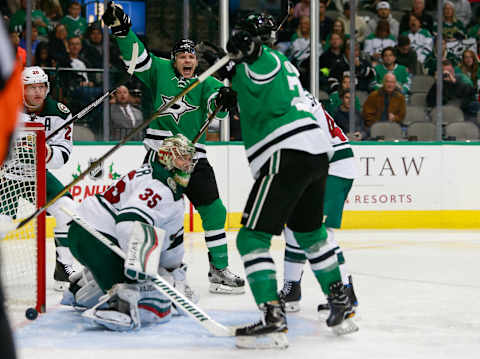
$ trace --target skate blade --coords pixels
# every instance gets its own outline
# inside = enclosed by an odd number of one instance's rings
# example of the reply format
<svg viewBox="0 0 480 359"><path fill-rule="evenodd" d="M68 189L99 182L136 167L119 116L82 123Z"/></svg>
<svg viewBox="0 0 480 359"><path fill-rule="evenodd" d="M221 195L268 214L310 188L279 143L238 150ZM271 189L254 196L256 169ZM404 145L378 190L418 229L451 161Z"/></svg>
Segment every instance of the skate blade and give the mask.
<svg viewBox="0 0 480 359"><path fill-rule="evenodd" d="M71 282L67 282L54 280L54 285L53 289L56 291L60 292L64 292L69 287L70 283Z"/></svg>
<svg viewBox="0 0 480 359"><path fill-rule="evenodd" d="M232 287L217 283L211 283L209 289L210 292L216 294L230 294L234 295L243 294L245 293L245 288L244 286L240 287Z"/></svg>
<svg viewBox="0 0 480 359"><path fill-rule="evenodd" d="M286 333L281 332L277 333L272 333L263 335L255 336L240 336L236 337L236 347L242 349L285 349L289 347L288 339Z"/></svg>
<svg viewBox="0 0 480 359"><path fill-rule="evenodd" d="M293 302L285 302L285 308L286 312L291 313L297 312L300 311L300 306L299 301L295 301Z"/></svg>
<svg viewBox="0 0 480 359"><path fill-rule="evenodd" d="M359 328L351 318L348 318L338 325L331 328L334 333L338 336L349 334L354 332L358 332Z"/></svg>

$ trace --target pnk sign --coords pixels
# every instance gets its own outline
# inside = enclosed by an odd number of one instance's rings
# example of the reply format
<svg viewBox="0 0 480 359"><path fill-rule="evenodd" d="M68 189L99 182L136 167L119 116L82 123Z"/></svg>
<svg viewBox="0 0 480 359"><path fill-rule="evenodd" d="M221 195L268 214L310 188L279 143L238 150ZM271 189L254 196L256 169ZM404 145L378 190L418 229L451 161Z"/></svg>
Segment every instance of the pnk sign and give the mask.
<svg viewBox="0 0 480 359"><path fill-rule="evenodd" d="M75 201L81 202L88 197L103 193L109 186L131 170L140 167L146 152L142 146L124 146L99 165L91 170L78 184L73 186L70 191ZM52 172L65 186L76 178L92 164L96 160L109 150L112 146L75 146L73 153L68 163L64 167L59 170L52 170Z"/></svg>

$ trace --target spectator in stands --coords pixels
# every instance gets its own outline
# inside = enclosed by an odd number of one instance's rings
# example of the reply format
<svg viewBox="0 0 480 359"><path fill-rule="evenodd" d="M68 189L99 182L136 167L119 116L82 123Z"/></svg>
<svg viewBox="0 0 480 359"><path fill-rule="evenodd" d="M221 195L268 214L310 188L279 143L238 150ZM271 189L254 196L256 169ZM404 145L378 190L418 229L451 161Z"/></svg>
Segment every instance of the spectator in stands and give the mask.
<svg viewBox="0 0 480 359"><path fill-rule="evenodd" d="M303 16L309 17L310 15L310 0L302 0L296 4L293 11L294 15L294 17L299 18Z"/></svg>
<svg viewBox="0 0 480 359"><path fill-rule="evenodd" d="M320 68L322 72L328 75L335 65L342 60L343 56L343 48L344 42L342 37L336 33L332 33L330 40L330 46L320 57Z"/></svg>
<svg viewBox="0 0 480 359"><path fill-rule="evenodd" d="M327 34L324 50L327 50L330 46L330 41L331 37L334 33L339 35L342 39L344 42L351 37L349 36L351 35L345 33L344 23L338 19L336 19L333 24L332 28L332 32L328 35Z"/></svg>
<svg viewBox="0 0 480 359"><path fill-rule="evenodd" d="M433 43L433 38L431 34L427 29L421 28L421 23L419 18L413 14L409 14L409 30L401 34L406 35L410 40L411 46L416 52L418 60L422 63L424 62L427 55L432 51Z"/></svg>
<svg viewBox="0 0 480 359"><path fill-rule="evenodd" d="M468 0L452 0L448 1L450 2L454 5L456 17L461 22L465 29L468 26L472 17L472 11L471 6Z"/></svg>
<svg viewBox="0 0 480 359"><path fill-rule="evenodd" d="M277 42L275 46L278 51L285 53L288 48L291 44L290 40L293 35L296 31L298 24L298 18L294 17L294 9L291 7L289 15L286 21L283 25L281 29L277 33Z"/></svg>
<svg viewBox="0 0 480 359"><path fill-rule="evenodd" d="M297 67L301 66L302 62L308 58L310 54L310 18L306 16L301 16L299 24L297 31L292 38L292 43L288 50L287 50L286 54L290 61ZM319 44L319 50L321 53L321 44Z"/></svg>
<svg viewBox="0 0 480 359"><path fill-rule="evenodd" d="M320 0L319 5L320 34L320 40L324 46L328 35L330 35L332 31L333 25L333 19L330 19L332 18L326 16L326 0Z"/></svg>
<svg viewBox="0 0 480 359"><path fill-rule="evenodd" d="M400 26L398 21L392 17L390 10L390 4L386 1L379 1L376 6L376 10L377 14L368 22L369 34L376 32L378 22L381 20L384 20L388 22L390 26L390 33L397 39L399 35L399 26Z"/></svg>
<svg viewBox="0 0 480 359"><path fill-rule="evenodd" d="M473 87L478 95L479 91L480 72L479 61L477 56L473 50L468 49L464 51L462 56L462 60L460 64L455 67L455 74L461 74L465 75L469 79L468 83Z"/></svg>
<svg viewBox="0 0 480 359"><path fill-rule="evenodd" d="M399 32L401 34L409 30L410 25L410 15L413 14L419 19L420 23L420 27L432 33L434 32L434 20L432 16L425 11L425 4L424 0L412 0L412 9L403 15L400 22L400 28Z"/></svg>
<svg viewBox="0 0 480 359"><path fill-rule="evenodd" d="M80 55L82 48L82 44L81 40L79 36L75 36L68 39L68 49L70 57L70 67L80 70L86 70L87 66L84 60ZM78 81L77 85L83 87L93 87L93 82L89 80L87 73L81 71L77 73Z"/></svg>
<svg viewBox="0 0 480 359"><path fill-rule="evenodd" d="M77 1L72 1L69 6L67 15L61 19L60 23L66 26L67 32L67 38L72 38L70 37L77 36L83 38L84 34L87 29L87 22L85 18L81 16L81 4Z"/></svg>
<svg viewBox="0 0 480 359"><path fill-rule="evenodd" d="M426 71L429 76L434 76L437 70L437 43L435 42L433 49L427 56L424 62L424 67ZM445 39L442 39L442 55L441 62L448 60L454 67L458 61L455 55L448 51Z"/></svg>
<svg viewBox="0 0 480 359"><path fill-rule="evenodd" d="M368 61L360 57L360 51L358 42L355 42L355 57L354 62L355 66L356 88L357 90L366 91L370 91L373 87L375 83L375 71ZM329 92L332 92L338 89L341 80L345 72L350 71L349 56L350 48L349 39L344 48L344 55L341 60L333 67L328 79L330 86Z"/></svg>
<svg viewBox="0 0 480 359"><path fill-rule="evenodd" d="M115 97L115 103L110 105L110 140L118 141L123 139L131 130L143 122L143 116L141 111L131 104L131 97L128 88L122 85L116 90ZM141 142L143 135L139 134L133 139Z"/></svg>
<svg viewBox="0 0 480 359"><path fill-rule="evenodd" d="M388 47L392 47L396 46L396 39L392 34L391 36L389 24L386 20L379 20L375 33L370 34L365 40L364 49L364 53L370 57L371 61L377 62L381 56L382 50Z"/></svg>
<svg viewBox="0 0 480 359"><path fill-rule="evenodd" d="M32 31L31 35L32 45L32 55L34 55L37 47L40 42L38 38L38 30L35 24L32 24ZM19 46L26 50L27 49L26 40L26 26L22 32L22 37L20 40Z"/></svg>
<svg viewBox="0 0 480 359"><path fill-rule="evenodd" d="M348 90L340 90L339 95L339 99L340 103L334 112L331 112L331 114L334 119L336 123L349 138L354 141L360 141L368 136L363 123L363 119L361 114L356 108L354 111L354 127L350 128L350 113L351 95Z"/></svg>
<svg viewBox="0 0 480 359"><path fill-rule="evenodd" d="M49 54L51 58L55 60L56 64L61 67L70 67L70 60L68 50L67 32L65 26L62 24L58 24L55 28L54 33L49 42Z"/></svg>
<svg viewBox="0 0 480 359"><path fill-rule="evenodd" d="M387 121L402 124L404 118L406 114L406 101L404 95L398 90L396 79L394 73L387 73L383 79L383 86L379 89L372 92L368 97L363 106L363 116L365 125L368 129L376 122L380 121L385 122Z"/></svg>
<svg viewBox="0 0 480 359"><path fill-rule="evenodd" d="M64 14L62 7L59 0L40 0L40 8L45 14L49 21L49 33L55 28L55 26L59 24Z"/></svg>
<svg viewBox="0 0 480 359"><path fill-rule="evenodd" d="M16 57L20 60L24 67L25 65L26 67L26 59L27 55L25 49L19 46L20 40L19 34L18 33L15 29L11 28L10 29L10 40L14 49L15 54L16 52Z"/></svg>
<svg viewBox="0 0 480 359"><path fill-rule="evenodd" d="M35 53L34 61L36 66L45 67L54 67L55 65L49 55L48 50L48 43L44 42L40 42L37 47L37 49Z"/></svg>
<svg viewBox="0 0 480 359"><path fill-rule="evenodd" d="M330 94L328 101L325 107L328 113L335 113L342 102L340 94L341 90L349 92L350 88L350 72L345 72L342 79L341 86L338 91L335 91ZM361 113L361 104L358 96L356 96L355 101L355 110Z"/></svg>
<svg viewBox="0 0 480 359"><path fill-rule="evenodd" d="M455 13L455 8L452 2L447 0L444 4L443 11L443 36L448 43L450 41L461 40L465 38L466 31L464 26L461 21L457 20Z"/></svg>
<svg viewBox="0 0 480 359"><path fill-rule="evenodd" d="M349 135L350 139L356 141L360 141L368 136L364 126L362 117L360 112L355 108L354 115L354 128L350 129L350 120L349 116L350 112L350 100L351 96L349 90L340 89L339 96L341 103L333 113L331 113L337 125L342 129L344 133Z"/></svg>
<svg viewBox="0 0 480 359"><path fill-rule="evenodd" d="M407 97L410 91L411 83L411 76L406 67L402 65L396 63L395 51L393 47L388 47L383 50L381 55L382 59L382 63L375 66L376 77L376 81L375 90L382 88L384 76L388 73L393 73L395 77L401 91L404 96Z"/></svg>
<svg viewBox="0 0 480 359"><path fill-rule="evenodd" d="M475 90L464 77L466 76L461 73L455 74L454 68L449 60L444 60L442 63L442 74L440 75L443 79L442 104L444 105L449 104L459 104L467 118L472 118L476 119L476 115L479 109L479 103L476 97ZM426 100L428 107L433 107L437 105L436 96L436 81L432 86L427 94Z"/></svg>
<svg viewBox="0 0 480 359"><path fill-rule="evenodd" d="M419 64L415 50L412 49L410 45L410 39L405 35L400 35L398 39L398 44L395 50L396 62L401 65L405 66L412 75L416 75L419 71Z"/></svg>
<svg viewBox="0 0 480 359"><path fill-rule="evenodd" d="M32 0L32 21L37 27L39 36L43 39L47 39L48 33L49 20L42 11L36 8L36 1ZM24 30L26 17L26 12L27 0L21 0L21 8L16 12L12 16L10 20L10 27L20 33Z"/></svg>
<svg viewBox="0 0 480 359"><path fill-rule="evenodd" d="M357 15L355 17L355 37L358 42L363 43L368 33L368 28L367 24L363 18ZM350 0L344 0L343 7L344 5L344 10L342 15L340 15L338 19L343 22L344 28L346 33L350 35Z"/></svg>

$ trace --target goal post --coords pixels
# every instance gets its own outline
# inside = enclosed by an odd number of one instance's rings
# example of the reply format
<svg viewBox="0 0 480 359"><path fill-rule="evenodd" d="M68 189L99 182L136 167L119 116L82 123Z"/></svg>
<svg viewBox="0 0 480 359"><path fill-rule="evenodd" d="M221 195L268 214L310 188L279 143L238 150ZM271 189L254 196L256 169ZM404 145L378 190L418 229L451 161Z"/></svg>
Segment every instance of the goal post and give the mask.
<svg viewBox="0 0 480 359"><path fill-rule="evenodd" d="M44 205L46 201L45 132L42 124L32 122L20 124L16 131L10 151L10 155L0 169L0 215L12 218L15 222L19 222ZM8 233L5 237L0 239L0 254L1 276L7 306L33 307L39 312L44 312L46 308L46 217L43 213L28 225L18 230Z"/></svg>

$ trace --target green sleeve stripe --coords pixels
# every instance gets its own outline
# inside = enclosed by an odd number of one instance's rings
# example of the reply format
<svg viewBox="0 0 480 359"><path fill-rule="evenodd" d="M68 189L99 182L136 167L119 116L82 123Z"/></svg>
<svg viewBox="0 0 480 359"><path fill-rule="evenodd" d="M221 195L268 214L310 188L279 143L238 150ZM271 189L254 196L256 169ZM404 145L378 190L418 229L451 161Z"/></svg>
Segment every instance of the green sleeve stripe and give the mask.
<svg viewBox="0 0 480 359"><path fill-rule="evenodd" d="M346 148L344 149L343 149L336 151L333 157L330 162L330 163L345 159L355 157L351 148Z"/></svg>
<svg viewBox="0 0 480 359"><path fill-rule="evenodd" d="M151 224L145 218L137 213L127 212L125 213L123 213L116 217L116 223L125 222L132 221L130 222L136 221L143 222L141 223Z"/></svg>

